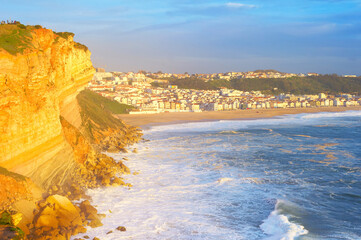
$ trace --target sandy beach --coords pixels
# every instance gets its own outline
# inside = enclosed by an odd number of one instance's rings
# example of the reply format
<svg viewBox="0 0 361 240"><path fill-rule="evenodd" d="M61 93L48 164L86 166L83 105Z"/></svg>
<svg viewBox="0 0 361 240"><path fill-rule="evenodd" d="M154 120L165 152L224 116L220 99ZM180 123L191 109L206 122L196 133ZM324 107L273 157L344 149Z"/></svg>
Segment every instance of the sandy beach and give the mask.
<svg viewBox="0 0 361 240"><path fill-rule="evenodd" d="M133 114L135 115L125 114L117 115L118 118L122 120L128 124L139 127L144 128L151 126L165 124L172 124L186 122L205 121L218 120L241 119L246 119L269 118L289 114L311 113L324 112L339 112L353 110L361 110L361 105L356 107L330 107L308 108L299 108L277 109L259 109L245 110L223 111L194 112L176 113L143 114Z"/></svg>

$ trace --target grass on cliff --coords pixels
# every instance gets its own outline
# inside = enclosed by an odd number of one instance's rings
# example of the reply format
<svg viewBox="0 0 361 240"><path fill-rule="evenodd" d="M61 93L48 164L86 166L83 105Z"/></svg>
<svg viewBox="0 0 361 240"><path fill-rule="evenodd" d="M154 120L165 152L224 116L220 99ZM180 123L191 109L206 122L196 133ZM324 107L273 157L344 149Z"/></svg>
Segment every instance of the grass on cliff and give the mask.
<svg viewBox="0 0 361 240"><path fill-rule="evenodd" d="M15 55L18 53L23 54L25 49L34 48L32 41L32 36L31 32L35 29L39 29L43 27L39 25L31 26L32 25L15 24L2 24L0 27L0 47L8 52L13 55ZM74 37L74 33L68 32L53 32L58 36L55 40L56 43L59 38L63 38L67 40L69 36ZM80 43L74 42L74 47L82 50L87 51L88 47Z"/></svg>
<svg viewBox="0 0 361 240"><path fill-rule="evenodd" d="M75 35L74 33L70 32L53 32L60 37L66 39L66 40L70 37L68 36L74 37ZM74 47L82 50L87 51L88 49L88 47L80 43L76 42L74 42ZM58 40L57 38L56 41Z"/></svg>
<svg viewBox="0 0 361 240"><path fill-rule="evenodd" d="M70 36L74 37L75 34L70 32L53 32L60 37L65 38L63 39L68 39L69 35Z"/></svg>
<svg viewBox="0 0 361 240"><path fill-rule="evenodd" d="M116 102L118 101L111 100L89 90L84 90L79 93L77 97L78 103L81 109L81 115L83 124L90 135L92 134L92 129L104 129L111 128L116 129L124 126L123 122L113 116L113 114L127 114L129 109L133 109L134 107L127 105Z"/></svg>
<svg viewBox="0 0 361 240"><path fill-rule="evenodd" d="M16 24L12 25L8 24L3 24L5 25L0 25L0 48L4 49L11 54L16 55L17 53L21 53L22 54L25 49L34 47L31 42L32 41L32 37L31 32L35 27L31 26L27 26L20 24Z"/></svg>

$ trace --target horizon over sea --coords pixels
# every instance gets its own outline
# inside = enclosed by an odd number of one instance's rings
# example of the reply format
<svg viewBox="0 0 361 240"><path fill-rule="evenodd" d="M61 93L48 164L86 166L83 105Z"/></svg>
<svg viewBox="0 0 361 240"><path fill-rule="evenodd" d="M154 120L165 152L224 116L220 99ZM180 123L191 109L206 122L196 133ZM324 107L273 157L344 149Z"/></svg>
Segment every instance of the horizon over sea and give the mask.
<svg viewBox="0 0 361 240"><path fill-rule="evenodd" d="M144 132L144 138L148 140L134 145L131 149L137 148L137 153L108 154L116 159L121 160L134 172L140 173L124 176L125 180L134 186L130 188L114 187L87 190L99 212L108 215L102 221L104 225L72 238L81 237L86 235L103 239L201 239L290 240L294 239L307 240L313 239L342 240L361 239L361 111L348 111L344 112L288 115L270 119L244 120L227 120L207 122L199 122L154 126ZM115 230L119 226L125 226L128 231L122 232Z"/></svg>

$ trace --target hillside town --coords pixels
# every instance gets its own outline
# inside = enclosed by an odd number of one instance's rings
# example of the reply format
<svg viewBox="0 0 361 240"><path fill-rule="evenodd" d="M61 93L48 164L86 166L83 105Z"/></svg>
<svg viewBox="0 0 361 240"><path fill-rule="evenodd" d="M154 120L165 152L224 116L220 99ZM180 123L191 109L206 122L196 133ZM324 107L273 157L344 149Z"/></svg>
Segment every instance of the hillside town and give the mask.
<svg viewBox="0 0 361 240"><path fill-rule="evenodd" d="M248 92L224 88L217 90L202 90L180 89L175 85L170 85L166 88L153 87L151 83L159 83L168 84L168 77L184 78L189 77L188 73L183 74L155 73L147 73L140 71L137 73L130 72L126 73L120 72L107 72L103 69L98 69L88 87L89 89L105 97L115 100L121 103L136 107L128 113L133 114L145 114L167 112L191 112L214 111L224 111L242 109L298 108L319 107L340 107L359 106L361 103L361 98L350 94L328 95L324 93L320 93L317 95L304 95L280 94L276 96L263 94L261 91L252 91ZM258 72L248 72L241 76L259 77L261 73L268 77L291 77L296 74L287 73L260 71ZM198 74L198 77L206 78L233 76L242 73L229 73L225 74Z"/></svg>

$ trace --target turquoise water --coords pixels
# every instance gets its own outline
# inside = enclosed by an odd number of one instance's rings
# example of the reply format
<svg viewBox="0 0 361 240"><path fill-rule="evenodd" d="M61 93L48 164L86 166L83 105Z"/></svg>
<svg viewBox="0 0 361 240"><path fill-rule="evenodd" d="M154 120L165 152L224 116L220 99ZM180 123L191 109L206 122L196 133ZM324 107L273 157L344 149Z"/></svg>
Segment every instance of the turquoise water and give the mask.
<svg viewBox="0 0 361 240"><path fill-rule="evenodd" d="M110 188L93 190L89 192L100 211L109 215L103 220L104 226L97 229L92 229L86 234L104 239L361 239L361 111L351 111L343 113L324 113L293 115L272 119L207 122L157 126L145 131L145 138L151 141L137 144L138 154L115 154L114 157L120 159L125 156L129 159L125 162L133 171L137 170L141 174L128 176L127 180L134 185L131 189L119 188ZM105 234L119 225L127 226L127 232Z"/></svg>

